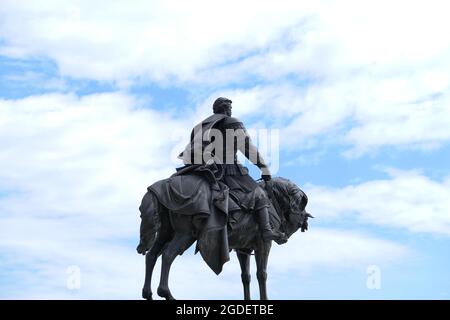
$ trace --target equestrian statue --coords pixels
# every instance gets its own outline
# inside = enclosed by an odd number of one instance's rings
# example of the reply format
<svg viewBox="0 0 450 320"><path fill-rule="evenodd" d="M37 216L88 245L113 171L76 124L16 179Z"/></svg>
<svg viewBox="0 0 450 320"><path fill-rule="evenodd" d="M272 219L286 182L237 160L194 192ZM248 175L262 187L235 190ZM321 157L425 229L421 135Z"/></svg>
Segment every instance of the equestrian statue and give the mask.
<svg viewBox="0 0 450 320"><path fill-rule="evenodd" d="M146 272L142 295L144 299L152 300L151 280L154 267L159 255L162 259L160 284L157 290L158 295L168 300L174 299L169 289L168 280L171 265L175 258L196 242L195 253L199 252L206 263L216 274L220 274L224 263L229 261L229 252L234 249L237 255L242 271L241 275L244 291L244 299L250 299L250 257L254 252L257 268L257 276L260 292L260 299L268 300L266 284L268 255L273 241L280 245L287 242L290 236L299 229L303 232L308 229L308 218L313 217L305 211L308 200L306 194L294 183L287 179L279 177L272 177L269 168L261 154L251 139L243 123L232 115L232 100L220 96L213 104L213 114L199 123L193 128L189 143L179 157L185 163L171 177L156 182L149 187L139 208L141 214L140 239L137 252L146 256ZM255 181L249 174L248 169L237 160L238 150L261 170L261 180Z"/></svg>

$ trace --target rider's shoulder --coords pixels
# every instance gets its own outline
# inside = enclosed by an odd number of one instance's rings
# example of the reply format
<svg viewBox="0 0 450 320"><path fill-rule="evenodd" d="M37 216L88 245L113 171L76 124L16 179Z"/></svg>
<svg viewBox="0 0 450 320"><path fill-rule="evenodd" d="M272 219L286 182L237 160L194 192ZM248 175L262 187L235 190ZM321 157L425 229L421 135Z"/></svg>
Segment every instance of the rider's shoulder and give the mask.
<svg viewBox="0 0 450 320"><path fill-rule="evenodd" d="M237 118L233 117L226 117L223 121L223 125L226 127L243 127L243 123Z"/></svg>

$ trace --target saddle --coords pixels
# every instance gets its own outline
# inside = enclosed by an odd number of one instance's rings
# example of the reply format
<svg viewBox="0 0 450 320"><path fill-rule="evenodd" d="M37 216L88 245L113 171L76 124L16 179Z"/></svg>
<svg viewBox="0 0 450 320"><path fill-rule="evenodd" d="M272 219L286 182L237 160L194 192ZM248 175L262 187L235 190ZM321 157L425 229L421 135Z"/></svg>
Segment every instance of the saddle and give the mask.
<svg viewBox="0 0 450 320"><path fill-rule="evenodd" d="M171 176L170 181L171 188L172 193L185 193L184 197L180 197L185 201L190 202L192 213L205 213L208 215L214 214L213 209L206 204L212 200L213 206L227 215L227 227L232 228L243 221L245 216L253 214L252 210L247 208L240 203L239 197L229 190L228 186L218 180L222 175L221 168L213 164L208 166L200 165L188 165L177 169L177 172ZM280 225L282 217L278 216L276 208L272 202L269 208L269 213L270 223L274 226ZM210 195L212 199L205 199L207 187L212 191ZM182 206L186 215L186 202ZM259 183L263 190L267 191L265 187ZM269 199L273 197L273 195L268 195ZM199 192L202 188L204 192ZM199 193L203 195L198 197ZM173 208L175 212L177 208Z"/></svg>

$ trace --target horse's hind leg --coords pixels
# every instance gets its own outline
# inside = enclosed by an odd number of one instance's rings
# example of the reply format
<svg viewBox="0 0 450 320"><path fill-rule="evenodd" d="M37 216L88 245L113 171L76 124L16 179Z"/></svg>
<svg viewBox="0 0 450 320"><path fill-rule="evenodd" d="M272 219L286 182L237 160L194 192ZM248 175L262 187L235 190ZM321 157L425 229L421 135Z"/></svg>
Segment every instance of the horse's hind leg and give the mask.
<svg viewBox="0 0 450 320"><path fill-rule="evenodd" d="M170 241L173 236L174 232L170 225L170 222L168 218L167 209L165 210L161 210L161 227L158 233L157 238L154 244L151 249L147 252L146 257L146 268L145 279L142 294L143 299L152 300L151 281L153 271L155 264L165 245Z"/></svg>
<svg viewBox="0 0 450 320"><path fill-rule="evenodd" d="M237 251L237 256L240 264L241 270L241 277L243 285L244 293L244 299L246 300L250 300L250 282L251 278L250 271L250 254L241 251Z"/></svg>
<svg viewBox="0 0 450 320"><path fill-rule="evenodd" d="M182 233L175 233L174 238L170 242L167 247L163 252L162 256L161 277L160 284L157 291L158 295L168 300L175 300L171 293L168 286L168 281L170 269L172 263L177 255L181 254L188 248L192 245L195 239L190 232L184 232Z"/></svg>
<svg viewBox="0 0 450 320"><path fill-rule="evenodd" d="M148 300L152 300L151 281L153 270L159 255L160 255L163 248L166 243L170 241L170 237L162 237L158 236L151 250L147 252L146 257L146 271L144 285L142 292L142 297Z"/></svg>

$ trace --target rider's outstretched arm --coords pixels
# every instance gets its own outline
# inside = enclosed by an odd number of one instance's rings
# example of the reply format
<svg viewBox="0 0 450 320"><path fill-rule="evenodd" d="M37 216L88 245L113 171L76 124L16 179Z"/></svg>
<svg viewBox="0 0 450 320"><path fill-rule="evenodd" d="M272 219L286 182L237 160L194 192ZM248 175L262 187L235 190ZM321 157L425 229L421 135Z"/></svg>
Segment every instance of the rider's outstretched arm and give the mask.
<svg viewBox="0 0 450 320"><path fill-rule="evenodd" d="M268 177L270 179L271 174L269 169L264 159L254 143L253 143L251 138L244 126L240 121L239 127L236 131L237 141L238 141L237 146L239 151L241 151L248 160L258 167L261 171L262 176Z"/></svg>

